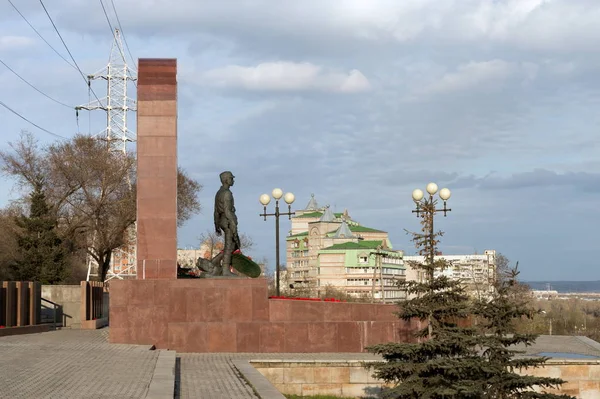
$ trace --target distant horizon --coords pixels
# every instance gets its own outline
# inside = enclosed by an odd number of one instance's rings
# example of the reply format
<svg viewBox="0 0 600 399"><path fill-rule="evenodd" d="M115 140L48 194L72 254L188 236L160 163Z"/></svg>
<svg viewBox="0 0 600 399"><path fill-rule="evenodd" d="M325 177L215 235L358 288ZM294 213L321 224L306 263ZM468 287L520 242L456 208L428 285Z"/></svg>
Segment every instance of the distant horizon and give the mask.
<svg viewBox="0 0 600 399"><path fill-rule="evenodd" d="M567 283L593 283L597 282L600 283L600 280L520 280L523 282L529 282L538 283L545 282L550 283L554 282Z"/></svg>
<svg viewBox="0 0 600 399"><path fill-rule="evenodd" d="M560 293L600 293L600 280L588 281L573 281L553 280L555 281L547 280L535 281L522 281L522 283L527 284L531 289L538 290L548 290L556 291Z"/></svg>

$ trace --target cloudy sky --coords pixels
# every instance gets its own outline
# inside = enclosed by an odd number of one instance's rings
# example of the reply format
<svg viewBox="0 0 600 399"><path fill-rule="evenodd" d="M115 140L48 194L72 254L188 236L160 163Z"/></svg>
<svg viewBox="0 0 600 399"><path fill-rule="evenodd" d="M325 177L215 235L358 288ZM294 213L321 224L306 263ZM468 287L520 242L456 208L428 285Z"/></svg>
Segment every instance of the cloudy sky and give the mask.
<svg viewBox="0 0 600 399"><path fill-rule="evenodd" d="M395 248L415 253L404 230L418 230L418 221L412 213L411 191L433 181L452 190L450 215L435 222L446 233L440 248L447 254L464 254L496 249L520 264L523 280L600 280L599 245L600 155L600 3L596 0L319 0L285 1L113 0L133 57L177 57L179 68L179 163L205 186L200 196L205 210L178 232L181 248L198 245L197 237L212 226L212 199L219 186L218 173L229 168L237 176L234 191L241 230L257 241L252 255L274 261L274 220L262 222L258 196L276 187L296 193L298 207L303 208L313 192L321 205L329 204L338 212L348 209L352 217L367 226L388 231ZM73 107L88 102L88 89L80 74L59 57L31 28L7 1L0 1L0 60L48 96ZM107 64L112 36L99 0L47 0L43 2L84 74L98 71ZM80 114L78 126L74 109L55 103L26 85L0 63L0 101L42 127L63 137L102 130L105 116L101 111ZM12 0L22 14L63 57L70 59L38 0ZM46 143L56 139L0 107L4 149L26 128ZM0 199L4 204L16 196L10 180L2 179ZM113 26L118 26L110 0L103 0ZM92 87L101 96L106 92L100 81ZM282 232L289 230L289 222L283 221Z"/></svg>

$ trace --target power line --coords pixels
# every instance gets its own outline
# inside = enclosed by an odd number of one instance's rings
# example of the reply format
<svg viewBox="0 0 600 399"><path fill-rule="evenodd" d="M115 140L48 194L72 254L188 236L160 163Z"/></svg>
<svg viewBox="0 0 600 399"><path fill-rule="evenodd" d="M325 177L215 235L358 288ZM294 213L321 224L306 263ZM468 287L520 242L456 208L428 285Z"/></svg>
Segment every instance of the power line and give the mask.
<svg viewBox="0 0 600 399"><path fill-rule="evenodd" d="M60 39L68 53L70 57L77 69L80 73L85 82L91 90L99 104L101 104L100 100L92 88L89 81L85 76L81 70L81 69L75 60L72 54L61 35L52 18L46 8L42 0L39 1L43 8L46 14L53 26Z"/></svg>
<svg viewBox="0 0 600 399"><path fill-rule="evenodd" d="M135 59L132 54L128 45L119 17L113 0L111 0L112 7L115 14L116 19L127 50L130 56L133 63L135 66ZM134 67L132 68L136 70L138 69Z"/></svg>
<svg viewBox="0 0 600 399"><path fill-rule="evenodd" d="M114 39L115 37L115 35L113 27L111 23L108 15L106 9L102 0L100 0L100 3L102 8L108 24L111 31L111 33L113 36Z"/></svg>
<svg viewBox="0 0 600 399"><path fill-rule="evenodd" d="M55 99L40 90L32 84L26 80L10 67L3 61L0 58L0 63L2 64L10 71L14 74L25 83L35 90L39 93L51 100L65 107L72 109L73 107Z"/></svg>
<svg viewBox="0 0 600 399"><path fill-rule="evenodd" d="M11 0L7 0L10 4L15 10L25 21L42 40L61 58L70 66L75 69L78 69L72 64L62 55L42 36L39 32L27 19L18 9L12 2Z"/></svg>
<svg viewBox="0 0 600 399"><path fill-rule="evenodd" d="M62 139L66 139L66 138L62 136L52 132L42 127L31 121L16 111L11 108L1 101L0 100L0 105L4 107L11 112L20 118L24 120L30 124L47 133L54 136Z"/></svg>
<svg viewBox="0 0 600 399"><path fill-rule="evenodd" d="M117 40L116 33L115 35L115 30L112 25L106 9L102 0L100 0L100 3L102 8L108 24L114 39ZM119 25L120 29L120 35L125 41L126 46L127 44L120 23L114 4L115 3L111 0L113 9L115 13L115 16ZM123 52L122 47L119 47L120 51L120 54L123 59L123 63L127 64L126 57L124 53ZM135 80L133 82L136 87L137 87ZM129 53L131 57L131 52L129 52Z"/></svg>

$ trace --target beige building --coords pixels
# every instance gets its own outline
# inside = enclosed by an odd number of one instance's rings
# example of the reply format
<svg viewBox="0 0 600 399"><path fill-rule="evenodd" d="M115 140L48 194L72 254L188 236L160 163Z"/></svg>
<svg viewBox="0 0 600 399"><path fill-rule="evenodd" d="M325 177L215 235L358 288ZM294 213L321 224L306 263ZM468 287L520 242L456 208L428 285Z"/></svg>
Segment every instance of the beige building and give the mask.
<svg viewBox="0 0 600 399"><path fill-rule="evenodd" d="M323 294L328 286L345 292L353 296L374 298L379 301L393 302L403 297L404 293L397 285L397 281L405 278L405 270L401 251L393 251L387 232L363 226L351 218L347 211L340 213L333 213L329 206L319 207L313 195L305 210L297 210L292 220L290 235L286 238L287 282L296 288L307 289L314 295Z"/></svg>
<svg viewBox="0 0 600 399"><path fill-rule="evenodd" d="M485 250L484 254L462 255L437 255L435 259L444 259L450 263L449 267L443 270L437 270L434 275L437 276L444 275L451 279L462 281L470 292L474 295L480 296L484 296L493 291L493 284L496 268L496 250ZM407 270L407 280L412 281L422 281L421 272L411 266L411 262L423 263L425 258L422 256L404 256Z"/></svg>

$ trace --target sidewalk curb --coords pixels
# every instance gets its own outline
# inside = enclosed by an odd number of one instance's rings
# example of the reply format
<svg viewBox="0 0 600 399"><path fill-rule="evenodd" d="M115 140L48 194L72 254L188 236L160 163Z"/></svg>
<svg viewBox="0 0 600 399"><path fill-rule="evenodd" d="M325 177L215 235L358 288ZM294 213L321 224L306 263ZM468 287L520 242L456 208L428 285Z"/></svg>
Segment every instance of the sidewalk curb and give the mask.
<svg viewBox="0 0 600 399"><path fill-rule="evenodd" d="M233 365L247 381L251 386L260 399L285 399L285 396L280 393L262 374L251 365L249 360L232 360Z"/></svg>
<svg viewBox="0 0 600 399"><path fill-rule="evenodd" d="M176 355L176 351L160 350L159 354L152 377L146 396L146 399L171 399L174 397L175 383Z"/></svg>

